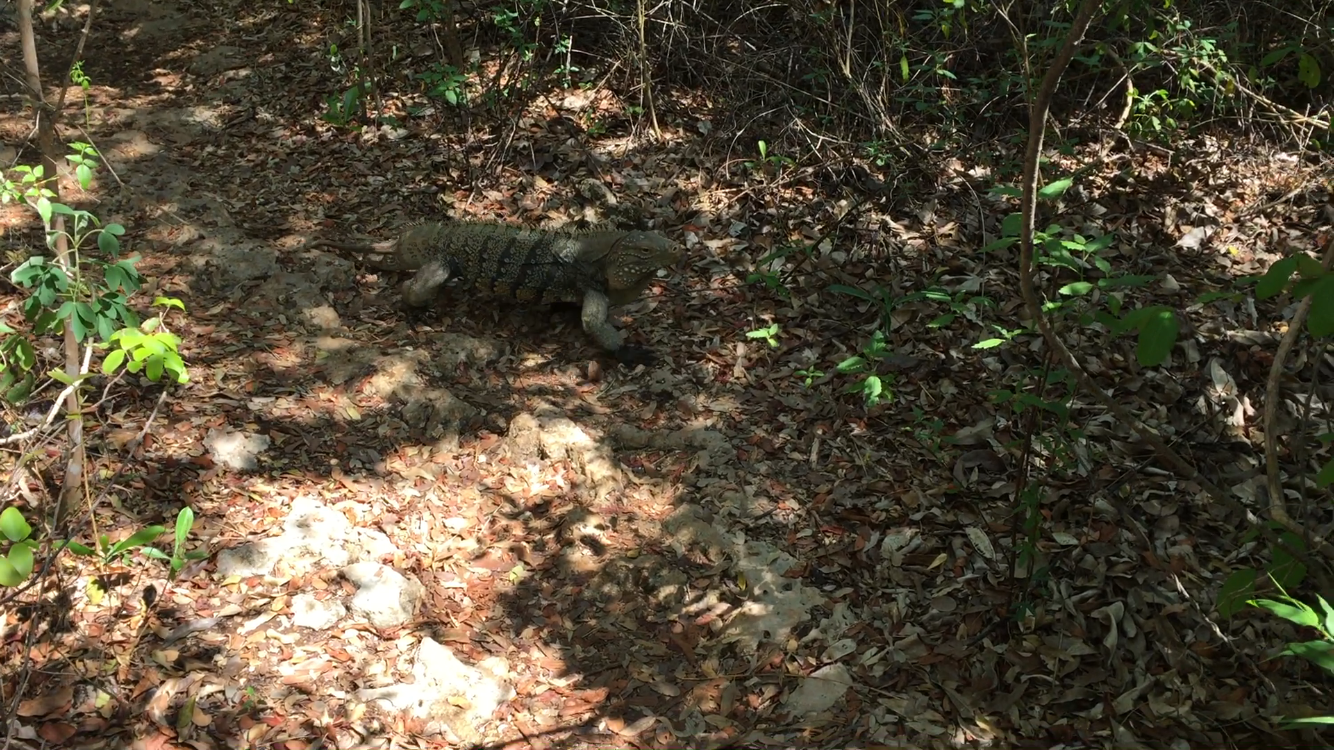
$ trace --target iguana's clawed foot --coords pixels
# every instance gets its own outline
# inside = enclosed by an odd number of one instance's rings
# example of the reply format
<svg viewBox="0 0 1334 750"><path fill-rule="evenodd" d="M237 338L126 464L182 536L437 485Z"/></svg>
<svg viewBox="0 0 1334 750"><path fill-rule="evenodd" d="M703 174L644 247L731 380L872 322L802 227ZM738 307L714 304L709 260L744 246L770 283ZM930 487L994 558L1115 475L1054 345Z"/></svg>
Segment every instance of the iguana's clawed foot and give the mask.
<svg viewBox="0 0 1334 750"><path fill-rule="evenodd" d="M656 362L656 357L652 351L646 347L626 344L615 351L614 355L621 364L631 367L640 365L651 366Z"/></svg>

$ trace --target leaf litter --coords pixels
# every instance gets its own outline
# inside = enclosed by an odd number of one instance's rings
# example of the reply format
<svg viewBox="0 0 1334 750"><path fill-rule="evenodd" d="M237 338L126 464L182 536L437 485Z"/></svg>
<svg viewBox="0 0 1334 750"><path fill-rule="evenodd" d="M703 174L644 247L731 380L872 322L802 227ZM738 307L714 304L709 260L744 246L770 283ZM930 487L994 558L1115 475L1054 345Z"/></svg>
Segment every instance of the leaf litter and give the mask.
<svg viewBox="0 0 1334 750"><path fill-rule="evenodd" d="M428 743L413 720L364 712L348 695L410 676L413 653L427 634L469 663L505 655L516 692L484 736L507 747L1188 747L1283 743L1277 719L1326 706L1321 681L1269 652L1293 635L1260 616L1221 621L1211 605L1223 576L1257 550L1237 546L1238 519L1204 501L1197 488L1156 468L1124 428L1079 402L1070 418L1089 436L1069 458L1040 447L1033 467L1065 467L1044 482L1039 560L1016 566L1013 500L1023 425L990 396L1039 362L1027 344L978 350L972 344L1022 323L1012 256L978 253L1011 205L986 193L990 177L980 165L942 163L940 189L903 212L870 207L815 245L810 260L759 261L793 242L812 242L849 205L825 196L809 170L762 189L731 179L720 162L707 186L674 150L598 158L620 202L664 195L653 217L684 230L692 255L682 274L655 287L629 327L663 354L662 365L635 373L588 365L577 323L548 313L502 309L454 290L438 318L410 327L393 309L389 280L286 252L310 231L374 231L454 205L487 217L582 216L581 201L539 164L450 157L450 126L353 134L317 122L328 77L286 40L310 41L292 15L277 15L259 37L214 18L229 43L272 60L232 93L226 129L137 124L171 155L121 169L143 198L108 201L141 237L145 273L189 305L183 352L196 373L142 449L145 461L98 523L164 518L187 499L199 516L194 535L215 551L276 532L296 498L313 497L394 541L393 566L423 582L427 602L418 621L391 633L349 620L321 632L291 626L293 593L344 596L348 584L330 570L219 580L201 565L169 584L153 566L108 564L95 586L86 569L66 564L58 573L74 598L64 630L26 647L32 669L51 676L18 703L18 738L76 746L213 747L237 742L298 748L385 735L406 746ZM1117 230L1114 261L1169 281L1135 291L1141 300L1188 308L1187 290L1224 287L1235 275L1260 272L1286 248L1320 244L1306 208L1265 198L1301 187L1290 167L1217 144L1204 144L1183 169L1150 152L1105 162L1062 199L1064 216ZM1251 400L1263 385L1274 334L1243 306L1188 310L1182 353L1160 372L1138 369L1132 344L1066 334L1092 371L1242 490L1257 486ZM834 374L807 374L851 357L883 322L876 302L828 293L829 285L886 286L895 298L938 285L956 305L947 326L939 302L917 298L889 311L884 377L892 397L869 408ZM212 464L202 445L209 431L231 425L272 440L262 472L243 475ZM157 94L125 82L104 104L224 111L217 90L163 77ZM227 242L273 257L266 273L211 285L206 257ZM137 428L153 398L139 393L104 413L98 471L114 470L118 432ZM405 421L394 377L435 392L430 415L453 415L453 431ZM522 151L561 155L571 144L536 110L518 121ZM522 424L564 417L566 442L524 444ZM331 306L325 330L293 300ZM786 296L746 277L785 272ZM745 333L776 324L776 347ZM326 291L303 288L302 273L330 282ZM9 639L4 660L16 664L23 643ZM174 50L139 49L142 65Z"/></svg>

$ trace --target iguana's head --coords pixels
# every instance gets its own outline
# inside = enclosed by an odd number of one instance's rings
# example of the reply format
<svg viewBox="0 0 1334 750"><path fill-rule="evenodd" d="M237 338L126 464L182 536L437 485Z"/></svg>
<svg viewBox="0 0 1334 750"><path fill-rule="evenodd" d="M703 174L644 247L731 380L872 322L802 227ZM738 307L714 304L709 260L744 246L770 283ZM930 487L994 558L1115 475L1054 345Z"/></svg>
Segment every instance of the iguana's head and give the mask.
<svg viewBox="0 0 1334 750"><path fill-rule="evenodd" d="M633 231L626 233L612 248L606 265L609 296L615 304L623 304L638 296L660 269L675 265L684 255L679 244L655 232Z"/></svg>

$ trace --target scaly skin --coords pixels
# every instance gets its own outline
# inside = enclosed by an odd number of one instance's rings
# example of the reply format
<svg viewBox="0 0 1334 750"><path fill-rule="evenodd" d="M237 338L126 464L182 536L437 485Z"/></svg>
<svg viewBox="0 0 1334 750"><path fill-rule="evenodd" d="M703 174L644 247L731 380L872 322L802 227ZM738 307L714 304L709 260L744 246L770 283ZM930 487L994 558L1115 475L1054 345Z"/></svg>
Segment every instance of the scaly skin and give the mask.
<svg viewBox="0 0 1334 750"><path fill-rule="evenodd" d="M441 285L455 277L482 291L527 303L574 302L582 304L581 322L586 333L603 349L626 361L643 360L647 353L625 345L620 332L609 322L609 307L634 301L662 268L674 265L683 256L679 245L655 232L600 230L574 232L523 228L499 223L469 222L450 223L432 222L413 225L395 239L373 243L354 243L313 239L306 248L325 246L360 254L367 265L382 270L416 272L402 286L402 299L409 307L424 307L432 301Z"/></svg>

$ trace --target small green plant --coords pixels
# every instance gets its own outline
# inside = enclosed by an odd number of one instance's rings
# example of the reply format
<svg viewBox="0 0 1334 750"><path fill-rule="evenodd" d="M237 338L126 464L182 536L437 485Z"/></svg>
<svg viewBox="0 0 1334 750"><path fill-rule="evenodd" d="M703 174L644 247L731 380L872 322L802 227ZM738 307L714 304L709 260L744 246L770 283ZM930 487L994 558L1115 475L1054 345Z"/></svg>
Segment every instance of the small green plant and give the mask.
<svg viewBox="0 0 1334 750"><path fill-rule="evenodd" d="M1035 230L1033 241L1035 264L1074 272L1079 278L1060 287L1059 293L1063 299L1050 301L1043 305L1044 315L1071 311L1082 325L1100 324L1117 336L1133 331L1137 334L1137 353L1141 366L1156 366L1165 361L1175 343L1178 327L1175 311L1162 305L1140 308L1123 314L1122 294L1126 289L1143 287L1155 280L1155 276L1118 274L1103 254L1116 239L1110 234L1087 237L1067 230L1059 224L1053 224L1042 230ZM985 247L984 253L1009 248L1018 242L1022 219L1018 212L1006 216L1002 223L1002 236ZM1039 200L1056 201L1073 185L1073 178L1057 179L1038 190ZM974 348L993 348L1007 342L1023 331L1010 331L997 326L1001 338L990 338L975 344ZM1009 186L996 186L992 192L997 195L1018 196L1018 191ZM1093 282L1084 277L1091 273L1099 275Z"/></svg>
<svg viewBox="0 0 1334 750"><path fill-rule="evenodd" d="M999 325L994 324L991 326L1000 336L983 339L973 344L971 348L980 349L989 349L998 347L1011 341L1019 335L1032 332L1030 328L1009 329Z"/></svg>
<svg viewBox="0 0 1334 750"><path fill-rule="evenodd" d="M415 9L417 22L432 22L441 20L448 17L445 3L452 0L402 0L399 6L399 10L411 10Z"/></svg>
<svg viewBox="0 0 1334 750"><path fill-rule="evenodd" d="M892 312L903 301L895 298L889 288L874 284L869 291L856 287L839 284L833 284L828 289L832 292L849 296L869 302L877 306L879 310L880 320L880 327L885 330L893 330Z"/></svg>
<svg viewBox="0 0 1334 750"><path fill-rule="evenodd" d="M258 711L261 707L261 702L259 694L253 685L248 685L241 693L242 699L238 707L238 713L242 715L252 714Z"/></svg>
<svg viewBox="0 0 1334 750"><path fill-rule="evenodd" d="M813 366L796 370L795 374L804 379L804 387L809 388L812 386L815 380L823 378L826 373Z"/></svg>
<svg viewBox="0 0 1334 750"><path fill-rule="evenodd" d="M34 568L34 554L35 543L31 538L32 529L18 509L13 507L6 507L0 514L0 535L9 547L0 556L0 587L15 587L27 580Z"/></svg>
<svg viewBox="0 0 1334 750"><path fill-rule="evenodd" d="M799 253L803 254L803 258L798 260L798 266L805 255L809 255L810 247L804 245L785 245L770 252L760 259L756 264L757 270L747 275L746 284L763 283L766 288L785 299L790 298L790 293L782 277L778 271L779 261L783 261L791 255Z"/></svg>
<svg viewBox="0 0 1334 750"><path fill-rule="evenodd" d="M58 234L52 221L57 214L69 219L64 236L69 242L71 262L68 267L36 254L11 271L11 282L32 292L22 306L26 317L33 325L34 335L59 331L67 320L79 343L95 336L102 342L99 347L113 349L103 363L103 374L111 375L123 365L131 373L143 372L155 381L165 373L180 384L188 378L179 350L179 338L165 329L162 314L141 324L128 300L144 283L136 267L139 258L119 258L124 227L113 223L103 227L93 214L50 201L51 192L41 186L43 167L15 167L14 171L21 179L16 183L7 178L0 187L0 201L24 200L32 205L44 222L48 246L54 248ZM0 344L0 389L12 403L31 390L31 369L37 360L32 342L11 327L2 326L0 334L7 336ZM87 143L73 143L69 160L76 165L75 175L86 190L97 166L97 151ZM158 297L154 306L185 309L180 300ZM54 369L49 376L67 385L72 384L65 372ZM90 237L95 239L100 254L83 251Z"/></svg>
<svg viewBox="0 0 1334 750"><path fill-rule="evenodd" d="M747 332L746 337L750 339L759 339L763 340L772 348L776 348L780 345L777 340L777 336L780 330L779 325L775 323L765 327Z"/></svg>
<svg viewBox="0 0 1334 750"><path fill-rule="evenodd" d="M856 382L846 388L846 393L860 393L867 407L873 407L883 402L893 401L893 393L890 387L894 381L893 375L880 376L876 371L876 364L892 354L890 350L883 331L877 330L873 334L870 341L864 346L859 354L847 358L837 364L834 370L841 374L862 376Z"/></svg>
<svg viewBox="0 0 1334 750"><path fill-rule="evenodd" d="M608 124L605 118L592 111L586 111L579 116L583 123L586 132L589 137L598 137L606 134L608 130Z"/></svg>
<svg viewBox="0 0 1334 750"><path fill-rule="evenodd" d="M1275 599L1253 599L1248 601L1249 605L1269 612L1298 626L1312 629L1319 635L1319 639L1289 643L1279 655L1305 659L1327 673L1334 676L1334 609L1322 596L1316 596L1321 611L1317 612L1307 604L1288 595L1283 587L1279 585L1280 595ZM1322 716L1288 719L1283 722L1284 729L1310 725L1334 725L1334 716Z"/></svg>
<svg viewBox="0 0 1334 750"><path fill-rule="evenodd" d="M135 549L145 548L165 532L165 527L158 525L151 525L137 531L125 539L112 543L107 534L99 534L94 548L72 540L64 542L62 546L68 548L73 554L84 557L96 557L104 564L110 564L118 561Z"/></svg>
<svg viewBox="0 0 1334 750"><path fill-rule="evenodd" d="M452 106L458 106L466 103L466 77L453 66L445 64L435 64L428 70L417 75L418 79L424 82L427 88L426 92L429 97L443 100Z"/></svg>
<svg viewBox="0 0 1334 750"><path fill-rule="evenodd" d="M987 296L973 294L965 289L952 293L936 286L922 291L913 292L896 301L893 306L919 301L939 302L950 310L927 323L928 328L946 328L960 315L975 323L981 323L978 313L980 308L988 307L994 308L997 304Z"/></svg>
<svg viewBox="0 0 1334 750"><path fill-rule="evenodd" d="M563 57L563 62L554 70L555 74L561 77L562 85L567 88L572 86L571 74L581 72L581 68L572 63L573 37L567 35L560 38L554 46L554 53Z"/></svg>
<svg viewBox="0 0 1334 750"><path fill-rule="evenodd" d="M99 535L94 548L73 540L65 540L54 545L57 550L66 549L80 557L96 557L104 564L116 563L138 548L150 558L166 561L170 568L169 578L174 579L187 562L207 557L207 552L202 550L186 551L185 544L194 522L193 510L186 505L178 514L175 527L175 544L170 555L149 545L166 531L161 525L151 525L118 542L112 543L106 534ZM0 587L13 587L23 583L33 572L36 543L32 536L32 529L17 507L6 507L0 514L0 535L9 546L0 557Z"/></svg>
<svg viewBox="0 0 1334 750"><path fill-rule="evenodd" d="M111 350L103 361L102 372L110 376L123 365L128 372L135 373L143 372L151 381L160 381L164 374L179 384L188 383L188 373L179 352L180 338L164 328L165 316L165 312L150 319L137 328L122 328L112 333L107 346ZM173 298L157 297L152 305L159 307L184 309L183 303Z"/></svg>
<svg viewBox="0 0 1334 750"><path fill-rule="evenodd" d="M85 73L83 69L84 60L77 60L70 70L70 78L71 82L80 87L83 96L85 107L85 125L91 128L91 106L87 96L91 86L91 80Z"/></svg>
<svg viewBox="0 0 1334 750"><path fill-rule="evenodd" d="M150 557L165 561L169 564L169 578L174 580L187 562L204 558L208 556L207 550L187 551L184 546L192 529L195 517L193 511L189 506L185 506L178 513L175 524L173 549L170 556L154 547L146 547L143 552Z"/></svg>
<svg viewBox="0 0 1334 750"><path fill-rule="evenodd" d="M538 45L526 38L524 17L526 13L534 15L540 24L540 13L547 0L526 0L519 3L520 8L503 8L496 5L492 10L492 23L509 38L509 42L523 61L530 61L538 50Z"/></svg>
<svg viewBox="0 0 1334 750"><path fill-rule="evenodd" d="M774 153L770 155L767 141L759 140L756 145L760 156L759 162L746 160L745 165L749 171L754 171L758 165L764 167L764 171L771 176L777 175L786 167L794 166L795 162L791 158Z"/></svg>
<svg viewBox="0 0 1334 750"><path fill-rule="evenodd" d="M37 363L36 352L32 344L26 337L17 335L19 331L0 321L0 363L0 396L11 405L17 405L25 402L31 394L36 382L36 377L33 369Z"/></svg>
<svg viewBox="0 0 1334 750"><path fill-rule="evenodd" d="M912 410L913 420L911 426L904 426L905 430L909 431L918 442L940 460L944 458L943 444L951 440L944 434L945 424L941 419L934 417L928 417L922 408L914 406Z"/></svg>
<svg viewBox="0 0 1334 750"><path fill-rule="evenodd" d="M72 540L60 544L76 556L97 557L104 565L117 562L136 549L151 558L166 561L170 568L170 577L174 578L188 561L199 559L207 556L207 552L201 550L187 551L184 546L194 522L194 515L190 506L185 506L178 513L175 525L175 536L173 549L170 555L150 545L167 530L161 525L150 525L117 542L111 542L107 534L99 534L94 548Z"/></svg>
<svg viewBox="0 0 1334 750"><path fill-rule="evenodd" d="M364 115L365 109L363 88L361 84L354 84L343 92L342 96L332 95L326 96L326 112L320 117L325 121L340 128L347 127L355 120Z"/></svg>

